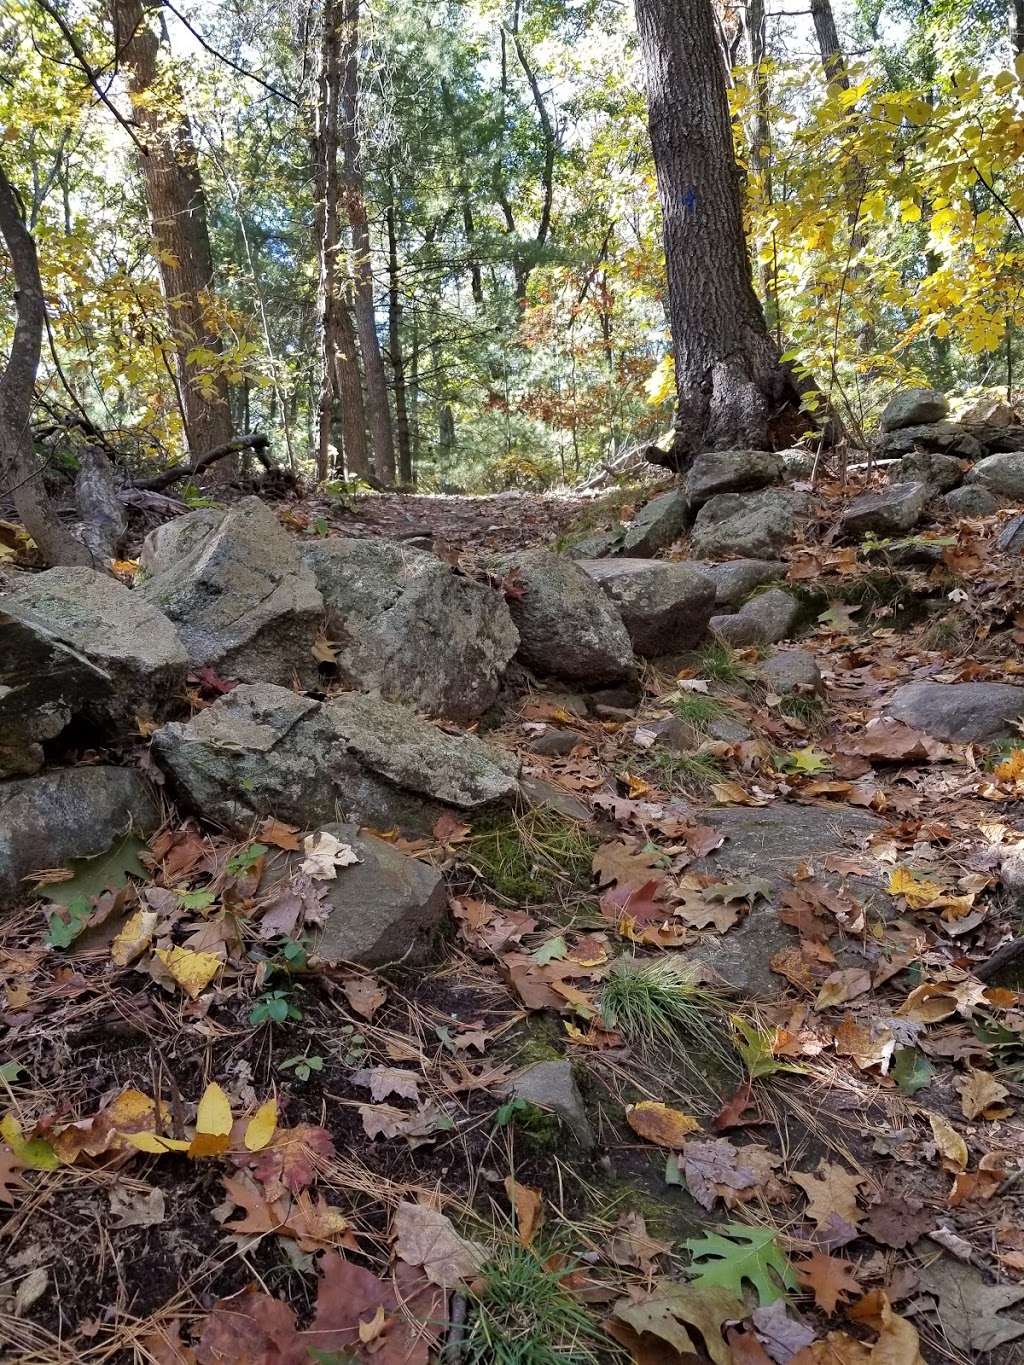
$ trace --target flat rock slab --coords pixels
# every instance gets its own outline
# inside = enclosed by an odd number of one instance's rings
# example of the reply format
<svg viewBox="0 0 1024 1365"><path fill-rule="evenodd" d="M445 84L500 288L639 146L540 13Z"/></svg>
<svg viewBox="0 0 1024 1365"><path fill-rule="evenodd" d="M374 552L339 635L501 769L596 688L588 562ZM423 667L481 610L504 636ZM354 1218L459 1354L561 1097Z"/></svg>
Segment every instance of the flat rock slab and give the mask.
<svg viewBox="0 0 1024 1365"><path fill-rule="evenodd" d="M771 589L751 597L734 615L718 615L711 618L711 627L718 636L734 647L772 644L789 637L795 628L800 614L800 605L791 594L782 589Z"/></svg>
<svg viewBox="0 0 1024 1365"><path fill-rule="evenodd" d="M715 584L695 567L685 562L619 558L578 562L581 568L596 582L618 610L636 652L646 657L664 656L690 647L705 633L715 602Z"/></svg>
<svg viewBox="0 0 1024 1365"><path fill-rule="evenodd" d="M948 401L941 392L928 388L912 388L899 391L890 398L882 413L879 425L883 433L918 425L940 421L946 417L949 411Z"/></svg>
<svg viewBox="0 0 1024 1365"><path fill-rule="evenodd" d="M328 637L334 646L341 676L346 685L403 703L428 715L466 722L479 718L495 701L506 668L520 642L505 599L496 591L455 573L452 567L434 555L382 538L362 539L335 537L303 545L301 554L313 574L328 613Z"/></svg>
<svg viewBox="0 0 1024 1365"><path fill-rule="evenodd" d="M136 585L161 574L192 554L222 523L226 514L221 508L200 508L175 518L154 529L145 537L139 558L140 574Z"/></svg>
<svg viewBox="0 0 1024 1365"><path fill-rule="evenodd" d="M239 833L248 832L255 818L271 815L307 827L333 822L341 815L384 831L397 826L426 833L445 808L471 814L510 803L518 792L518 760L472 736L448 735L401 706L357 693L345 693L322 703L269 684L241 685L186 723L168 724L153 737L154 754L182 798L196 813Z"/></svg>
<svg viewBox="0 0 1024 1365"><path fill-rule="evenodd" d="M795 539L798 518L808 512L809 504L805 495L781 490L768 489L745 494L731 493L714 495L699 511L691 533L691 543L696 557L717 559L731 556L759 559L774 559Z"/></svg>
<svg viewBox="0 0 1024 1365"><path fill-rule="evenodd" d="M1024 450L991 455L975 464L967 478L967 483L979 486L996 496L1015 502L1024 502Z"/></svg>
<svg viewBox="0 0 1024 1365"><path fill-rule="evenodd" d="M447 892L443 877L432 865L403 853L392 844L348 823L322 826L315 834L326 832L352 849L360 861L337 869L336 879L314 884L325 891L329 914L314 940L310 952L331 965L348 962L372 968L398 962L417 966L427 960L439 925L447 912ZM283 888L300 867L306 853L279 854L268 863L260 888L261 900Z"/></svg>
<svg viewBox="0 0 1024 1365"><path fill-rule="evenodd" d="M940 421L935 423L904 428L885 435L881 438L879 449L884 456L906 456L916 450L935 452L970 460L979 459L987 452L978 439L955 422Z"/></svg>
<svg viewBox="0 0 1024 1365"><path fill-rule="evenodd" d="M686 495L691 510L696 511L713 496L724 493L753 491L781 481L782 470L779 458L775 453L758 450L737 449L705 452L696 457L687 474Z"/></svg>
<svg viewBox="0 0 1024 1365"><path fill-rule="evenodd" d="M890 471L890 477L893 483L920 482L940 492L947 492L960 485L969 469L967 463L952 456L933 452L915 451L906 455Z"/></svg>
<svg viewBox="0 0 1024 1365"><path fill-rule="evenodd" d="M152 786L137 770L100 766L85 766L51 771L23 779L0 783L0 908L10 908L31 898L22 879L35 871L63 866L73 860L98 856L131 830L148 835L161 820L160 804Z"/></svg>
<svg viewBox="0 0 1024 1365"><path fill-rule="evenodd" d="M986 742L1019 734L1013 722L1024 714L1024 688L1007 684L975 682L949 684L917 682L900 687L885 706L885 714L940 741L955 743Z"/></svg>
<svg viewBox="0 0 1024 1365"><path fill-rule="evenodd" d="M249 682L313 685L318 675L312 648L323 621L323 602L311 572L300 560L296 544L272 512L258 497L247 497L236 504L207 534L198 535L192 551L135 590L175 623L192 665L210 667L224 677Z"/></svg>
<svg viewBox="0 0 1024 1365"><path fill-rule="evenodd" d="M571 1063L566 1060L548 1060L534 1063L514 1077L510 1086L510 1093L550 1112L569 1128L581 1148L588 1151L594 1147L595 1140L581 1094L575 1080Z"/></svg>
<svg viewBox="0 0 1024 1365"><path fill-rule="evenodd" d="M803 649L789 649L780 651L764 662L757 669L758 676L778 697L800 692L820 696L824 690L822 676L814 655Z"/></svg>
<svg viewBox="0 0 1024 1365"><path fill-rule="evenodd" d="M733 609L739 607L756 588L768 582L783 580L787 572L787 566L782 560L738 559L719 563L707 563L695 560L693 566L714 582L716 590L715 607Z"/></svg>
<svg viewBox="0 0 1024 1365"><path fill-rule="evenodd" d="M511 615L520 638L517 657L530 668L543 675L598 685L617 682L636 677L637 664L628 632L619 613L592 577L575 561L539 548L501 557L493 566L503 574L513 573L524 592L510 601Z"/></svg>
<svg viewBox="0 0 1024 1365"><path fill-rule="evenodd" d="M859 538L871 534L884 537L908 531L917 525L931 494L929 487L919 482L892 485L882 491L865 493L855 498L847 505L840 518L841 529L848 537Z"/></svg>

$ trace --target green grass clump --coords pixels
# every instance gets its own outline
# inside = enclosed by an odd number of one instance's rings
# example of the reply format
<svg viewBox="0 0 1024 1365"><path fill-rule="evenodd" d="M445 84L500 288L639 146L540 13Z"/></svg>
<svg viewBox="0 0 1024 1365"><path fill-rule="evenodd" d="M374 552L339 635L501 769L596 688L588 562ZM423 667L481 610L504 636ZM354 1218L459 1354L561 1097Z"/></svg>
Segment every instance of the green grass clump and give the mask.
<svg viewBox="0 0 1024 1365"><path fill-rule="evenodd" d="M574 887L589 886L595 844L575 822L566 820L542 807L521 814L486 817L475 824L473 836L466 843L465 860L489 890L504 899L517 904L539 904L557 900L560 892Z"/></svg>
<svg viewBox="0 0 1024 1365"><path fill-rule="evenodd" d="M699 985L695 967L668 957L649 959L623 957L614 961L597 1000L605 1027L616 1030L635 1048L670 1047L674 1058L687 1072L702 1074L708 1062L729 1073L738 1073L738 1065L722 1006L714 996Z"/></svg>
<svg viewBox="0 0 1024 1365"><path fill-rule="evenodd" d="M725 643L712 643L700 651L697 656L697 667L701 675L708 679L731 685L741 684L750 680L751 674L749 667Z"/></svg>
<svg viewBox="0 0 1024 1365"><path fill-rule="evenodd" d="M731 714L729 706L719 698L700 693L692 692L686 694L677 701L671 703L673 712L678 718L687 722L698 730L704 729L715 721L729 718Z"/></svg>
<svg viewBox="0 0 1024 1365"><path fill-rule="evenodd" d="M666 750L655 750L650 756L651 761L649 769L660 784L670 790L677 788L687 791L702 792L713 784L722 781L726 774L713 756L696 751L688 754L681 754Z"/></svg>
<svg viewBox="0 0 1024 1365"><path fill-rule="evenodd" d="M598 1365L598 1360L620 1357L614 1342L608 1338L582 1301L565 1284L566 1277L579 1267L570 1264L560 1269L548 1268L551 1260L536 1249L509 1245L498 1250L480 1272L481 1292L472 1294L471 1316L461 1357L465 1365Z"/></svg>
<svg viewBox="0 0 1024 1365"><path fill-rule="evenodd" d="M792 693L785 696L781 699L779 708L782 714L809 726L816 726L822 721L824 714L824 707L822 702L819 698L806 694Z"/></svg>

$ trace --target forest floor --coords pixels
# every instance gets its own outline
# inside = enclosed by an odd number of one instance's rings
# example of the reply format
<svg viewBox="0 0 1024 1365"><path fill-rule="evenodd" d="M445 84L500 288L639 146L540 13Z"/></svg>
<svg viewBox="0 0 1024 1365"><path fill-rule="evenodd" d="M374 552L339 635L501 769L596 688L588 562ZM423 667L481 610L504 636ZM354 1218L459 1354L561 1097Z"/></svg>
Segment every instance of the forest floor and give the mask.
<svg viewBox="0 0 1024 1365"><path fill-rule="evenodd" d="M806 607L799 645L817 656L826 694L780 699L755 679L758 651L705 646L668 671L647 670L644 699L631 715L595 719L563 692L532 689L509 701L485 738L519 753L528 771L594 811L583 823L543 806L469 827L447 822L405 848L445 869L452 897L453 927L428 970L326 971L245 950L244 902L255 894L266 844L295 847L296 832L270 822L245 846L173 814L133 872L237 940L233 970L193 1000L114 960L103 926L63 948L50 942L40 905L1 926L0 979L6 993L0 1200L0 1358L8 1362L424 1362L441 1350L448 1365L609 1361L870 1365L1024 1360L1024 975L987 970L994 950L1022 929L1017 890L1024 890L1024 747L942 745L904 727L881 735L866 724L896 687L911 680L1017 682L1024 673L1023 562L994 545L1009 515L939 526L873 552L828 543L836 489L823 488L821 526L788 554L788 582ZM276 505L295 534L422 535L453 560L555 540L638 497L628 488L601 502L557 497L302 499ZM174 1131L213 1082L228 1099L226 1128L212 1093L191 1152L139 1150L118 1135L133 1128L128 1095L161 1096ZM529 1062L569 1060L594 1140L541 1108L510 1097L509 1079ZM648 743L649 726L673 714L703 737L695 754L674 756ZM680 987L671 967L692 953L709 964L706 994ZM567 754L541 757L535 740L557 730L579 736ZM718 986L715 961L750 977L748 991ZM197 708L217 695L197 684ZM671 884L674 914L657 896Z"/></svg>

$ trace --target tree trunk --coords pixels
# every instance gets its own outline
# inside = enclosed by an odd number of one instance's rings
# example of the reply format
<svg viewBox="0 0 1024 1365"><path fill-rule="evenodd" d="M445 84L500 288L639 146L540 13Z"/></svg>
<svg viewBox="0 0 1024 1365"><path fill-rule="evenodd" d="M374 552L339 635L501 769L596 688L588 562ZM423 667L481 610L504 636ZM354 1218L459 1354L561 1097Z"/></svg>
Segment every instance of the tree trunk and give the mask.
<svg viewBox="0 0 1024 1365"><path fill-rule="evenodd" d="M117 60L125 70L134 118L141 128L148 154L140 158L159 275L177 355L177 371L188 449L193 458L232 439L227 379L217 370L221 341L210 307L213 284L213 265L204 194L194 139L179 83L159 63L160 38L149 25L150 15L160 8L148 0L111 0ZM205 362L202 355L187 359L196 351L209 353Z"/></svg>
<svg viewBox="0 0 1024 1365"><path fill-rule="evenodd" d="M1009 32L1012 54L1016 56L1024 55L1024 0L1010 0L1009 11Z"/></svg>
<svg viewBox="0 0 1024 1365"><path fill-rule="evenodd" d="M395 477L394 441L384 365L377 331L369 229L365 202L358 123L358 86L359 0L345 0L341 52L345 199L352 238L354 292L354 308L366 390L366 403L373 454L374 471L381 482L391 485Z"/></svg>
<svg viewBox="0 0 1024 1365"><path fill-rule="evenodd" d="M799 412L800 396L793 374L781 363L752 284L741 209L740 178L733 147L725 80L717 52L712 0L637 0L636 12L648 94L650 130L661 205L678 395L676 451L687 457L709 447L773 448L787 445L811 423Z"/></svg>
<svg viewBox="0 0 1024 1365"><path fill-rule="evenodd" d="M0 379L0 491L11 496L20 519L48 565L90 565L94 562L86 546L62 525L49 498L34 455L30 422L35 380L39 364L45 320L45 304L34 241L24 221L15 193L0 165L0 234L11 260L14 280L15 325L8 360Z"/></svg>
<svg viewBox="0 0 1024 1365"><path fill-rule="evenodd" d="M392 368L395 399L398 454L398 477L401 484L408 486L413 483L413 470L402 336L402 303L399 272L396 216L393 188L386 212L388 241L389 292L389 356Z"/></svg>
<svg viewBox="0 0 1024 1365"><path fill-rule="evenodd" d="M810 0L810 10L827 79L830 83L836 82L844 88L849 88L849 80L830 0Z"/></svg>
<svg viewBox="0 0 1024 1365"><path fill-rule="evenodd" d="M317 193L315 231L318 266L318 314L321 372L317 409L317 476L321 482L331 475L330 447L336 401L340 409L341 450L340 463L347 476L360 477L370 472L363 401L354 332L345 296L347 275L341 261L339 134L338 119L341 95L341 33L343 20L341 0L324 0L320 48L318 53L315 147Z"/></svg>

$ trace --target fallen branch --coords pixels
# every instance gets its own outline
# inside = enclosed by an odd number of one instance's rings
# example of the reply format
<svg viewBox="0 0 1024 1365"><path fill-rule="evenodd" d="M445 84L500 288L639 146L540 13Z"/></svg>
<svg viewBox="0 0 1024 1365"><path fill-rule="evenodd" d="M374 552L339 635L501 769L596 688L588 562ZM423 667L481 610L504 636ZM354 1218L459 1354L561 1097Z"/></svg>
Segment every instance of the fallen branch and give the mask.
<svg viewBox="0 0 1024 1365"><path fill-rule="evenodd" d="M237 454L249 448L267 471L274 467L266 452L269 446L269 439L266 435L254 433L244 435L221 445L204 454L191 465L176 466L158 475L134 481L132 486L138 490L158 492L185 478L193 477L212 464L227 456Z"/></svg>

